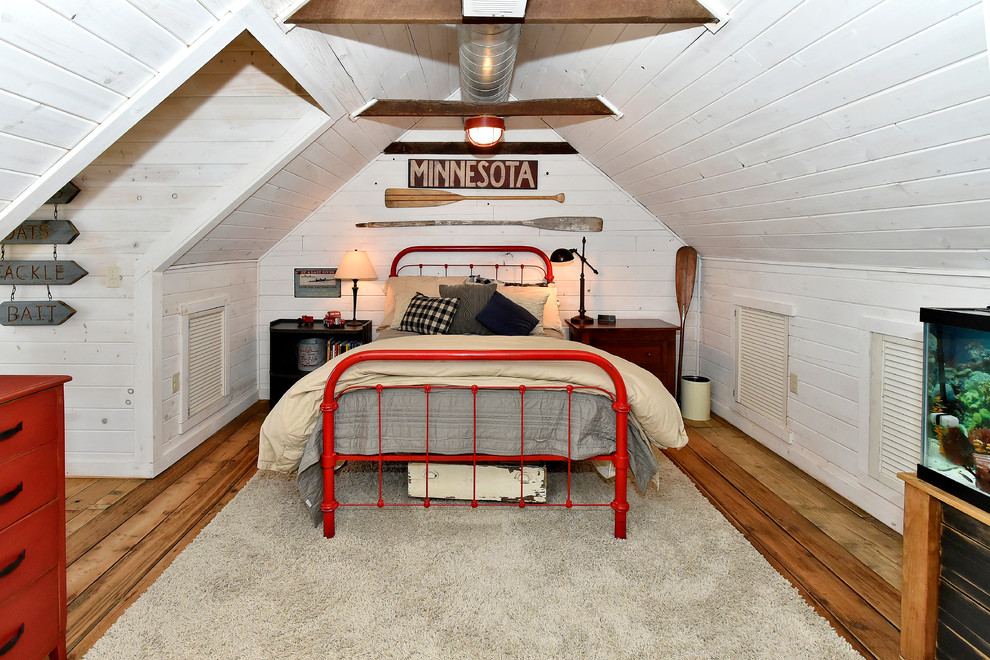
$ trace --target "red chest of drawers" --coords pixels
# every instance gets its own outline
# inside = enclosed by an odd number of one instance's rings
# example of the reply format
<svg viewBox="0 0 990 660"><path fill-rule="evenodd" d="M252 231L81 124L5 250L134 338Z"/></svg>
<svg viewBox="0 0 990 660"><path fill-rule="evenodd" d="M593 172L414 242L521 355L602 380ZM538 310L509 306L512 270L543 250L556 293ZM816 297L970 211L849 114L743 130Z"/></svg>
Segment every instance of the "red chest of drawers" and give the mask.
<svg viewBox="0 0 990 660"><path fill-rule="evenodd" d="M63 384L71 378L64 376L0 376L0 658L36 660L45 656L65 660L66 612L64 430Z"/></svg>

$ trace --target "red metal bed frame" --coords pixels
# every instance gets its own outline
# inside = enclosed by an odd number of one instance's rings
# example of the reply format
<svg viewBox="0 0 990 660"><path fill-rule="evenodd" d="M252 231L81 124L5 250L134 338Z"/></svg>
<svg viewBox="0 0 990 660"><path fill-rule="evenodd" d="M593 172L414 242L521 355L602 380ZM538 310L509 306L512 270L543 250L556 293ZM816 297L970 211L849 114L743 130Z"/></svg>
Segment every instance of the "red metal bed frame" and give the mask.
<svg viewBox="0 0 990 660"><path fill-rule="evenodd" d="M618 370L605 358L597 354L574 350L370 350L346 354L332 371L325 386L323 400L320 409L323 414L323 445L321 459L323 478L323 500L322 504L324 535L328 539L335 535L335 511L342 506L417 506L408 502L385 502L382 495L382 464L387 461L426 461L428 471L430 462L470 462L475 470L473 481L476 490L476 471L478 463L517 461L522 469L527 462L567 461L567 495L564 503L528 502L523 498L523 484L520 478L520 496L517 502L479 502L475 494L471 501L434 503L430 500L428 478L423 506L490 506L611 507L614 512L614 534L616 538L626 538L626 519L629 506L627 499L627 478L629 463L627 444L627 425L630 408L624 382ZM424 439L424 452L415 454L382 453L381 393L390 386L377 385L379 404L379 452L371 455L340 454L335 450L334 421L339 399L347 390L337 392L338 382L346 370L365 361L395 361L562 361L588 362L602 369L611 380L615 393L600 390L612 399L616 426L616 444L614 453L595 457L588 460L610 460L615 469L614 499L607 503L574 503L571 498L571 439L570 396L577 390L600 389L572 385L557 387L514 387L524 399L527 389L557 389L566 391L568 396L568 455L525 454L525 424L520 420L520 449L517 455L490 455L478 453L476 443L477 421L477 393L483 389L508 389L459 386L473 392L475 444L471 454L431 454L429 442L429 395L431 390L449 388L453 386L425 384L417 387L426 393L427 435ZM335 493L335 468L340 461L369 461L378 463L378 501L362 503L344 503L337 501ZM553 280L550 261L542 251L528 246L420 246L402 250L392 263L392 276L398 274L398 261L410 252L425 251L449 252L490 251L532 252L544 258L547 281ZM520 416L524 415L525 406L520 406ZM446 271L448 264L441 264Z"/></svg>
<svg viewBox="0 0 990 660"><path fill-rule="evenodd" d="M399 277L400 269L408 267L418 267L421 271L425 266L443 267L445 273L450 266L459 266L468 267L473 275L473 269L478 266L489 266L494 268L497 280L498 269L505 267L519 267L524 273L526 266L523 264L451 264L447 263L437 264L418 263L399 266L400 261L407 255L422 252L438 252L442 253L467 252L531 253L539 257L543 262L543 267L536 267L541 270L547 283L554 282L552 263L547 255L541 249L530 246L511 245L507 246L414 246L403 249L393 258L390 270L390 277Z"/></svg>

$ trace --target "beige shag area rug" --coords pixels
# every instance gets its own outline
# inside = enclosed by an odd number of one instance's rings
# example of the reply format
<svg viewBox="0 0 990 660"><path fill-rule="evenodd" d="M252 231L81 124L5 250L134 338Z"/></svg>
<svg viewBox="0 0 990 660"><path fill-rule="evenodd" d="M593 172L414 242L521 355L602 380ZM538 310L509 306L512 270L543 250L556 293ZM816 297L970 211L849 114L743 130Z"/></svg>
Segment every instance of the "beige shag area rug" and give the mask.
<svg viewBox="0 0 990 660"><path fill-rule="evenodd" d="M327 540L310 523L292 479L273 473L258 473L89 652L85 660L173 658L245 659L404 658L430 659L521 658L613 658L836 659L860 657L667 460L662 460L659 492L652 485L644 495L630 489L631 508L627 541L613 539L611 509L552 509L416 507L342 509L337 516L337 537ZM575 474L575 501L609 501L611 487L592 471ZM341 492L354 492L374 483L374 476L359 468L340 476ZM405 470L388 473L389 487L404 490ZM555 472L550 495L559 497L565 486Z"/></svg>

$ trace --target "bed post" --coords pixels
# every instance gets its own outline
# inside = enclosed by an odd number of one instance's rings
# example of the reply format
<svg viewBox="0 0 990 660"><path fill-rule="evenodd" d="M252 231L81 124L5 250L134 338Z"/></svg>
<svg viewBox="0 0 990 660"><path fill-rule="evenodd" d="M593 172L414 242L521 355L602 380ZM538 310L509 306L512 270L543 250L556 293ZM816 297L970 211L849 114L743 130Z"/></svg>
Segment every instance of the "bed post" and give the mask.
<svg viewBox="0 0 990 660"><path fill-rule="evenodd" d="M323 451L321 455L321 466L323 474L323 501L320 506L323 513L323 529L325 538L332 538L335 533L335 511L339 505L335 498L335 469L337 461L334 439L334 413L338 406L336 400L331 397L329 401L325 399L320 408L323 413Z"/></svg>
<svg viewBox="0 0 990 660"><path fill-rule="evenodd" d="M614 403L612 407L616 412L616 449L613 461L616 473L615 478L615 498L612 504L615 514L615 538L626 539L626 521L627 513L630 507L627 500L627 484L629 463L627 442L628 416L631 409L623 394L622 398Z"/></svg>

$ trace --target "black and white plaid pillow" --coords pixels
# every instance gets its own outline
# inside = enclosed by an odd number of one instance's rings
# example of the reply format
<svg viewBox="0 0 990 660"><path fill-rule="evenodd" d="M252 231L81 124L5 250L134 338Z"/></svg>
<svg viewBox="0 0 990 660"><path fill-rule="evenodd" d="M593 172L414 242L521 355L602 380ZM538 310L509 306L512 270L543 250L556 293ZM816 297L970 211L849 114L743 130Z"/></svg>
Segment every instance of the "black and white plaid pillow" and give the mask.
<svg viewBox="0 0 990 660"><path fill-rule="evenodd" d="M428 297L417 291L410 302L403 316L399 327L401 331L413 332L421 334L444 334L450 326L454 318L459 300L455 298L444 298Z"/></svg>

